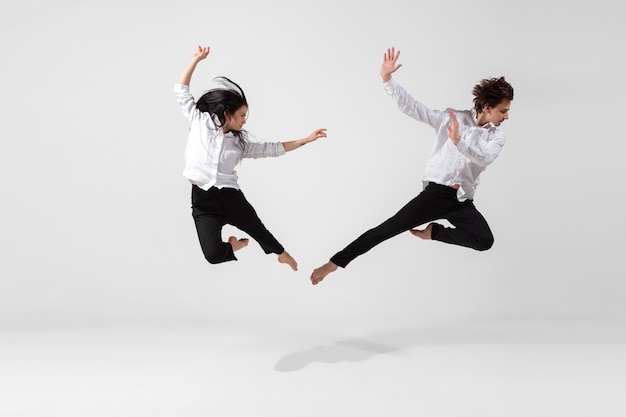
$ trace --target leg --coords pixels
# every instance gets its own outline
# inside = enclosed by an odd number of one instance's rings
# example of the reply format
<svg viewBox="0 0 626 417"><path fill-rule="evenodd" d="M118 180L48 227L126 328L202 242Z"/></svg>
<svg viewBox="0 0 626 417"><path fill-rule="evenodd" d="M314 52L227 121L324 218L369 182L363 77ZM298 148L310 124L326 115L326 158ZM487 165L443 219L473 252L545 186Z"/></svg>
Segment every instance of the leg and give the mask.
<svg viewBox="0 0 626 417"><path fill-rule="evenodd" d="M223 242L221 235L222 228L225 222L218 217L204 213L200 210L194 208L193 215L197 232L201 247L206 260L211 264L215 264L238 259L234 256L234 247L231 243Z"/></svg>
<svg viewBox="0 0 626 417"><path fill-rule="evenodd" d="M273 253L278 254L278 262L288 264L294 271L297 270L297 262L284 248L263 224L252 205L248 202L243 193L239 190L228 190L227 204L228 222L234 226L247 233L258 243L266 254Z"/></svg>
<svg viewBox="0 0 626 417"><path fill-rule="evenodd" d="M471 200L467 200L450 212L446 218L455 228L448 228L438 224L433 225L432 232L432 239L448 243L471 248L476 250L483 251L490 249L494 242L494 237L488 224L482 215L476 208Z"/></svg>
<svg viewBox="0 0 626 417"><path fill-rule="evenodd" d="M332 262L341 267L344 268L354 259L386 240L419 225L442 217L447 211L454 201L447 198L443 198L434 190L427 188L402 208L393 216L378 226L367 231L331 258Z"/></svg>
<svg viewBox="0 0 626 417"><path fill-rule="evenodd" d="M408 203L393 216L378 226L367 231L331 258L329 262L314 270L311 276L311 281L315 285L324 279L326 275L340 267L344 268L353 260L384 241L423 223L442 217L456 200L456 190L443 186L429 186Z"/></svg>
<svg viewBox="0 0 626 417"><path fill-rule="evenodd" d="M223 242L221 234L222 228L227 222L222 214L222 205L219 198L219 190L212 188L206 191L194 185L192 188L191 200L192 204L192 214L195 223L198 236L203 253L209 263L214 264L234 260L236 259L234 252L248 245L248 239L238 239L232 235L227 242Z"/></svg>

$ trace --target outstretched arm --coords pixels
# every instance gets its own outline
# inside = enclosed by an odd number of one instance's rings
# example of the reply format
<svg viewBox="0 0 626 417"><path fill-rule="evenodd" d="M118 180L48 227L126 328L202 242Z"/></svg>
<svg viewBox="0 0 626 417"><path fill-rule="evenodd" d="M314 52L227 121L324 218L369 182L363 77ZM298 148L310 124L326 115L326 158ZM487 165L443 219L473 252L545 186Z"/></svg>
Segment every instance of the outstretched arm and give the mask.
<svg viewBox="0 0 626 417"><path fill-rule="evenodd" d="M380 73L382 78L384 82L388 82L391 78L393 73L399 69L403 64L397 64L397 61L400 55L400 50L396 54L394 46L390 49L388 49L387 53L384 54L384 58L383 63L381 67Z"/></svg>
<svg viewBox="0 0 626 417"><path fill-rule="evenodd" d="M294 150L306 144L314 141L320 138L327 136L326 132L326 128L321 128L314 131L308 136L304 138L292 141L282 142L282 144L286 152Z"/></svg>
<svg viewBox="0 0 626 417"><path fill-rule="evenodd" d="M191 78L196 66L199 62L207 57L210 51L210 46L204 47L198 46L197 50L190 61L180 77L179 84L189 86Z"/></svg>

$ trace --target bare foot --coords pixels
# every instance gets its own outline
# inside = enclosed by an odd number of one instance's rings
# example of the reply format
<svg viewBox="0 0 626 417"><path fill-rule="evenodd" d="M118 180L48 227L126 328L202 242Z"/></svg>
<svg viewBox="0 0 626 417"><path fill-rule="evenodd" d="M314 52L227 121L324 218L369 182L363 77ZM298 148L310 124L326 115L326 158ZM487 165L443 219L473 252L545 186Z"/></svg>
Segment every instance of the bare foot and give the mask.
<svg viewBox="0 0 626 417"><path fill-rule="evenodd" d="M313 285L316 285L324 279L328 274L337 270L338 266L331 261L314 270L310 278Z"/></svg>
<svg viewBox="0 0 626 417"><path fill-rule="evenodd" d="M231 245L233 250L233 252L235 252L247 246L249 242L249 239L247 238L238 239L234 236L230 236L228 240L228 241Z"/></svg>
<svg viewBox="0 0 626 417"><path fill-rule="evenodd" d="M410 232L415 236L425 240L431 240L432 238L432 231L433 225L431 222L425 229L421 230L415 229L411 229Z"/></svg>
<svg viewBox="0 0 626 417"><path fill-rule="evenodd" d="M278 262L281 263L285 263L289 265L294 271L297 271L297 263L293 257L286 251L285 251L279 255L278 256Z"/></svg>

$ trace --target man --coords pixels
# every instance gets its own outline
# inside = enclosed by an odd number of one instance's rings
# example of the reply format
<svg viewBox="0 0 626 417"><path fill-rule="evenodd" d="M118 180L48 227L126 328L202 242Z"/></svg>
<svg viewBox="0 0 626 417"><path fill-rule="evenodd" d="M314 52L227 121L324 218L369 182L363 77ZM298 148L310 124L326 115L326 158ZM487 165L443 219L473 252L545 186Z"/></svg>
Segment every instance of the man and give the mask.
<svg viewBox="0 0 626 417"><path fill-rule="evenodd" d="M505 142L505 136L499 126L507 118L513 96L513 88L503 77L484 79L473 88L474 106L472 110L460 111L449 109L444 111L431 109L416 100L403 89L392 76L402 65L397 63L400 53L391 48L385 53L380 73L387 93L395 99L401 111L409 116L434 128L436 132L436 140L423 177L424 190L393 216L378 226L367 231L343 249L331 257L329 261L312 272L311 281L314 286L339 267L345 268L350 262L382 242L407 230L421 239L432 240L463 246L482 251L491 248L494 240L489 225L473 204L475 190L479 183L479 175L499 154ZM423 230L416 227L437 219L446 219L455 227L449 228L437 223L429 223Z"/></svg>

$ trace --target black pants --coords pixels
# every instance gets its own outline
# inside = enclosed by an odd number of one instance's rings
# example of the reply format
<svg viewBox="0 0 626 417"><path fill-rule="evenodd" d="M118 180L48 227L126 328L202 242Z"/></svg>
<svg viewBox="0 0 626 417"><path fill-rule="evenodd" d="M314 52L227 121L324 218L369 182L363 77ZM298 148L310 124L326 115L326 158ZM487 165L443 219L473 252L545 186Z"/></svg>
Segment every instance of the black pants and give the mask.
<svg viewBox="0 0 626 417"><path fill-rule="evenodd" d="M408 203L393 216L378 226L367 231L331 258L332 262L341 267L346 267L352 260L368 251L385 240L423 224L438 219L447 219L455 228L447 228L440 224L434 223L432 231L432 239L452 244L459 245L479 250L488 250L493 244L493 235L485 219L478 211L470 199L460 203L456 197L457 189L433 183L429 184L421 193Z"/></svg>
<svg viewBox="0 0 626 417"><path fill-rule="evenodd" d="M251 238L258 242L266 254L273 253L280 254L284 251L283 247L265 227L259 218L256 212L240 190L229 188L221 188L211 187L207 192L193 184L192 189L192 215L194 219L198 236L203 253L207 261L213 264L229 261L236 260L232 247L229 243L222 240L221 232L224 225L229 224L249 234Z"/></svg>

